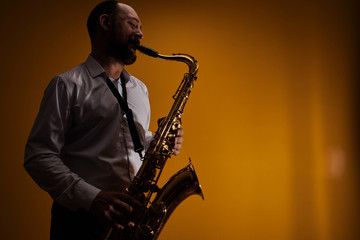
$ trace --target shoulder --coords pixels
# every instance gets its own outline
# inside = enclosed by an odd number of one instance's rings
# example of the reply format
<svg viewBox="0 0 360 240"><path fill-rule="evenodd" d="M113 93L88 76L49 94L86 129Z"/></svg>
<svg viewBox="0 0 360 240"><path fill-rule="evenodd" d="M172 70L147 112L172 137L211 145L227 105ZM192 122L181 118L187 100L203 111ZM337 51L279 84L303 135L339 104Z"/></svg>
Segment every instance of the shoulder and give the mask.
<svg viewBox="0 0 360 240"><path fill-rule="evenodd" d="M68 91L69 93L75 91L80 88L78 87L82 85L83 85L85 80L89 78L89 74L84 63L83 63L75 67L74 67L74 68L62 73L55 76L51 81L49 85L49 87L53 86L59 88L61 85L61 89Z"/></svg>
<svg viewBox="0 0 360 240"><path fill-rule="evenodd" d="M88 75L86 67L84 63L83 63L79 65L70 70L67 71L56 76L54 78L62 81L67 84L75 84L82 80L87 75Z"/></svg>

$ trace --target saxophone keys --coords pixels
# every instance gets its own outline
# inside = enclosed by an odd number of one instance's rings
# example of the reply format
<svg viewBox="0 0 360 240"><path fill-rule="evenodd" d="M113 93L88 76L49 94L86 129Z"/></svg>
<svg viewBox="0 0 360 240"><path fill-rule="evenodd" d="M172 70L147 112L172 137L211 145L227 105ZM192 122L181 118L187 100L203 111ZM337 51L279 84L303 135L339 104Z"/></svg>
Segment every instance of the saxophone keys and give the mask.
<svg viewBox="0 0 360 240"><path fill-rule="evenodd" d="M178 122L176 123L172 126L172 130L175 131L179 129L180 129L181 125L181 124L182 123Z"/></svg>
<svg viewBox="0 0 360 240"><path fill-rule="evenodd" d="M155 233L152 228L148 225L140 225L142 226L138 226L138 230L137 232L136 239L153 239L153 237Z"/></svg>
<svg viewBox="0 0 360 240"><path fill-rule="evenodd" d="M170 149L169 145L165 143L164 145L163 143L163 147L162 147L164 151L170 151Z"/></svg>
<svg viewBox="0 0 360 240"><path fill-rule="evenodd" d="M172 131L175 131L181 128L181 118L178 117L173 123L172 127Z"/></svg>
<svg viewBox="0 0 360 240"><path fill-rule="evenodd" d="M165 216L167 212L167 208L165 203L161 201L162 202L158 202L151 205L149 209L150 210L150 214L152 214L152 217L157 218L160 220Z"/></svg>
<svg viewBox="0 0 360 240"><path fill-rule="evenodd" d="M169 138L175 138L176 136L176 134L172 133L170 133L166 136Z"/></svg>
<svg viewBox="0 0 360 240"><path fill-rule="evenodd" d="M155 184L151 184L150 186L150 190L153 192L159 192L160 190L160 188Z"/></svg>

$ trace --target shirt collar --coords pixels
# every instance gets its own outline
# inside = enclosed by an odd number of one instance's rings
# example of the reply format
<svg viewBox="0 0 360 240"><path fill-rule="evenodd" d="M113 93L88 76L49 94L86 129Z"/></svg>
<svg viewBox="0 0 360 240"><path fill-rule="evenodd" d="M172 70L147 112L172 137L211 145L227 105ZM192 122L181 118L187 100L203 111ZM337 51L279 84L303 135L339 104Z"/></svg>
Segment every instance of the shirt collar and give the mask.
<svg viewBox="0 0 360 240"><path fill-rule="evenodd" d="M122 79L123 77L126 83L130 81L131 82L130 74L124 69L123 70L121 75Z"/></svg>
<svg viewBox="0 0 360 240"><path fill-rule="evenodd" d="M105 77L106 78L107 76L105 71L103 68L93 56L89 55L85 63L86 66L92 78L95 78L101 75ZM130 75L124 68L121 75L121 77L123 77L125 81L126 82L131 81Z"/></svg>
<svg viewBox="0 0 360 240"><path fill-rule="evenodd" d="M86 66L92 78L95 78L99 76L100 75L106 75L105 71L102 67L96 60L93 56L89 55L85 63Z"/></svg>

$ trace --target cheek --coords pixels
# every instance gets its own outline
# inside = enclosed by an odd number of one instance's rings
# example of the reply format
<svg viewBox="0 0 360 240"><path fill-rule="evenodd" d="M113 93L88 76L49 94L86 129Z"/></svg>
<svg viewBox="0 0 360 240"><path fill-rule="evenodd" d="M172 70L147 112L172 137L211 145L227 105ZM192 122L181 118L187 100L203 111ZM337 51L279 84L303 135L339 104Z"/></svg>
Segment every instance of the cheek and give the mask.
<svg viewBox="0 0 360 240"><path fill-rule="evenodd" d="M126 29L121 29L123 30L118 29L120 30L116 31L115 37L117 42L125 44L128 43L129 37L131 36L130 32Z"/></svg>
<svg viewBox="0 0 360 240"><path fill-rule="evenodd" d="M124 29L124 27L120 25L118 25L114 27L112 33L112 35L115 40L119 40L123 38L123 36L126 31L126 29Z"/></svg>

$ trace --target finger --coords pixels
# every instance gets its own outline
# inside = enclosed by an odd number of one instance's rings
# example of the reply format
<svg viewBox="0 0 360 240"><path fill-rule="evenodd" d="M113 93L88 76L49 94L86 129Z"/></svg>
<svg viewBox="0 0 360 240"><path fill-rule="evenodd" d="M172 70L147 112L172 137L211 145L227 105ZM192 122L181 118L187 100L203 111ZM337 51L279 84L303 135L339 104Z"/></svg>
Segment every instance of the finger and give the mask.
<svg viewBox="0 0 360 240"><path fill-rule="evenodd" d="M130 219L129 215L123 213L118 211L111 205L109 207L108 216L110 220L110 222L116 229L120 230L124 229L124 226L133 227L135 226L135 223Z"/></svg>
<svg viewBox="0 0 360 240"><path fill-rule="evenodd" d="M176 156L180 154L180 150L182 147L182 143L184 142L184 138L181 136L179 136L175 138L173 144L172 150L172 154Z"/></svg>
<svg viewBox="0 0 360 240"><path fill-rule="evenodd" d="M118 200L125 203L134 208L142 208L142 205L138 200L126 193L117 193L116 197L117 199Z"/></svg>
<svg viewBox="0 0 360 240"><path fill-rule="evenodd" d="M119 230L123 230L124 228L125 227L120 224L115 222L113 224L116 229Z"/></svg>
<svg viewBox="0 0 360 240"><path fill-rule="evenodd" d="M112 205L109 205L109 210L105 212L105 216L114 227L119 230L123 230L124 228L124 226L119 223L116 219L120 219L121 214L114 209Z"/></svg>
<svg viewBox="0 0 360 240"><path fill-rule="evenodd" d="M110 212L111 212L110 208L112 208L110 206L112 205L109 205L109 208L105 210L104 211L103 213L106 220L110 223L114 222L113 221L112 217Z"/></svg>
<svg viewBox="0 0 360 240"><path fill-rule="evenodd" d="M115 209L116 211L128 216L130 216L133 211L133 207L125 202L121 201L117 199L116 199L113 204L114 211Z"/></svg>
<svg viewBox="0 0 360 240"><path fill-rule="evenodd" d="M178 156L180 153L180 151L175 149L174 149L172 153L173 155Z"/></svg>
<svg viewBox="0 0 360 240"><path fill-rule="evenodd" d="M182 148L182 144L175 144L173 148L175 150L180 150Z"/></svg>
<svg viewBox="0 0 360 240"><path fill-rule="evenodd" d="M176 145L182 145L180 144L184 142L184 138L181 136L179 136L175 138L174 143Z"/></svg>
<svg viewBox="0 0 360 240"><path fill-rule="evenodd" d="M135 226L135 223L131 220L122 218L116 219L114 218L111 224L117 229L120 230L124 229L125 227L126 226L131 228Z"/></svg>
<svg viewBox="0 0 360 240"><path fill-rule="evenodd" d="M184 134L184 130L181 128L180 127L177 131L176 135L178 136L182 136Z"/></svg>
<svg viewBox="0 0 360 240"><path fill-rule="evenodd" d="M108 209L104 211L104 214L105 220L115 228L118 230L123 230L125 224L121 224L116 220L123 218L121 217L122 215L114 209L112 205L108 205Z"/></svg>
<svg viewBox="0 0 360 240"><path fill-rule="evenodd" d="M118 221L116 220L115 219L112 223L113 227L114 227L118 230L123 230L125 227L126 226L130 228L133 228L135 225L136 224L132 221L127 220L129 221L127 221L123 219L119 219Z"/></svg>
<svg viewBox="0 0 360 240"><path fill-rule="evenodd" d="M128 222L127 226L131 228L135 226L135 223L131 221L129 222Z"/></svg>

